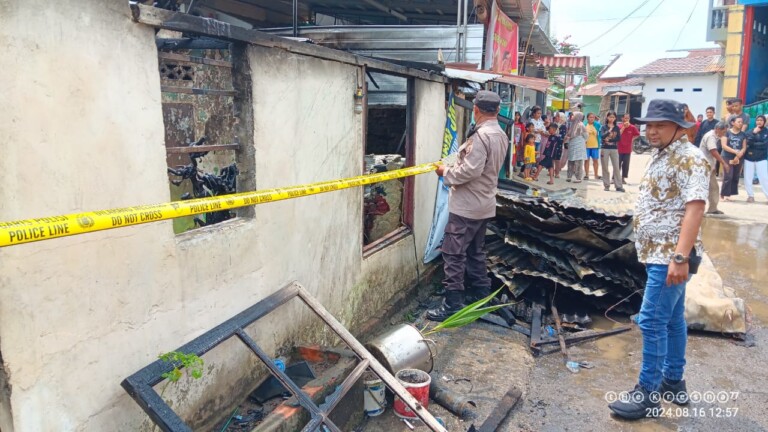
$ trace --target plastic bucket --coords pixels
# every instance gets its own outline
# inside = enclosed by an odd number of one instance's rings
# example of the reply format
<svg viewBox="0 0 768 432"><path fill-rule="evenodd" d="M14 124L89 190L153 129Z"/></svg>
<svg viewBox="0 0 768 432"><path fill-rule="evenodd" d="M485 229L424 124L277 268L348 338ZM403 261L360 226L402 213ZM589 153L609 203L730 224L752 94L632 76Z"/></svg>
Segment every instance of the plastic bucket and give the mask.
<svg viewBox="0 0 768 432"><path fill-rule="evenodd" d="M382 380L377 376L371 374L364 377L364 402L363 400L364 411L367 416L374 417L383 413L386 407L385 392L386 388Z"/></svg>
<svg viewBox="0 0 768 432"><path fill-rule="evenodd" d="M393 374L404 369L418 369L428 373L432 371L434 358L436 354L430 346L430 343L434 344L433 340L425 339L418 329L408 324L401 324L390 329L372 340L365 346L378 361Z"/></svg>
<svg viewBox="0 0 768 432"><path fill-rule="evenodd" d="M395 376L398 380L407 390L425 409L428 408L429 398L429 393L431 378L429 374L421 370L415 369L402 369ZM394 402L394 412L399 417L409 419L415 419L419 417L397 396Z"/></svg>

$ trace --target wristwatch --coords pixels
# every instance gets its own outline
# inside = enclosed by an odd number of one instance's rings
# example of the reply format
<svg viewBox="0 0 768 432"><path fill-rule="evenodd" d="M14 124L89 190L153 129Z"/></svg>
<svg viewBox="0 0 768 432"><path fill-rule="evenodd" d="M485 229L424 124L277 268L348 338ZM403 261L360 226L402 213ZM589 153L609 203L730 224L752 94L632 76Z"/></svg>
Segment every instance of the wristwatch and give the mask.
<svg viewBox="0 0 768 432"><path fill-rule="evenodd" d="M677 264L684 264L689 262L689 256L686 256L680 253L675 253L672 257L672 262L676 263Z"/></svg>

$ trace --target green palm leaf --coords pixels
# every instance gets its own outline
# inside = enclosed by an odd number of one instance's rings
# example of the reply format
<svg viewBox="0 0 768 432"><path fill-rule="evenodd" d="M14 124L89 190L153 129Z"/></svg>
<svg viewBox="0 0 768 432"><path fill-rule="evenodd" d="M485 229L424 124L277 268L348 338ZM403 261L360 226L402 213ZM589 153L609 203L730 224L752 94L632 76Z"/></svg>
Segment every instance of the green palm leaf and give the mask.
<svg viewBox="0 0 768 432"><path fill-rule="evenodd" d="M499 288L498 290L488 296L469 305L461 309L436 326L431 330L425 333L425 336L436 333L444 329L461 327L477 320L487 313L490 313L507 306L513 305L515 303L508 303L483 307L493 299L503 288Z"/></svg>

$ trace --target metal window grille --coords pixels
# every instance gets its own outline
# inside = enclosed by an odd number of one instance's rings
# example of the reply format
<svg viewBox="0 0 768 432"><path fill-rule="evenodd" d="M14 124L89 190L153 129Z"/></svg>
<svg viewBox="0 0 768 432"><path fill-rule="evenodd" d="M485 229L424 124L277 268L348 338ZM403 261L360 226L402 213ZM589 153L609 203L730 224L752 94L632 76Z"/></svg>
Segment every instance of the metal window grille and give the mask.
<svg viewBox="0 0 768 432"><path fill-rule="evenodd" d="M432 431L447 432L445 428L382 366L344 326L340 323L300 284L293 282L230 319L175 350L200 356L232 337L236 336L263 362L273 376L296 397L300 405L310 412L311 419L301 431L310 432L326 429L335 432L341 431L329 418L331 412L367 369L371 369ZM357 356L361 360L351 373L340 385L337 391L325 401L323 410L289 378L286 373L277 368L271 359L243 329L295 297L299 298L341 338ZM165 432L191 432L192 430L168 405L152 387L164 380L161 375L172 370L172 364L157 360L124 380L121 385L159 427Z"/></svg>

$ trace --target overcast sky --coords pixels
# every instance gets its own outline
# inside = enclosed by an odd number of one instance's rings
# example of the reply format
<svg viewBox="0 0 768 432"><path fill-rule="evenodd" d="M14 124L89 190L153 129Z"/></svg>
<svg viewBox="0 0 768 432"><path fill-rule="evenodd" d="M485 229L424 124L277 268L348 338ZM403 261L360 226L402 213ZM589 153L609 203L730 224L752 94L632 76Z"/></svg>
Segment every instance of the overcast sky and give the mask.
<svg viewBox="0 0 768 432"><path fill-rule="evenodd" d="M624 54L623 58L636 54L638 68L647 63L646 59L650 57L661 58L665 50L712 47L718 46L706 40L708 0L624 0L618 1L596 0L551 0L551 34L561 40L566 36L571 35L569 41L583 47L580 54L590 56L590 65L603 65L608 63L614 54ZM605 35L603 34L641 4L643 5L627 19ZM690 15L690 21L686 23Z"/></svg>

